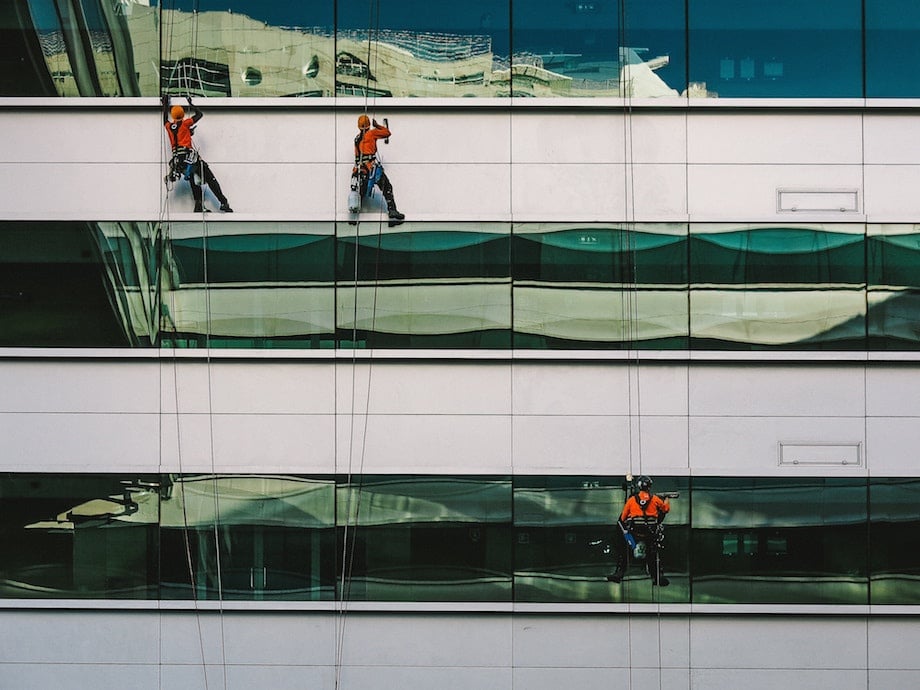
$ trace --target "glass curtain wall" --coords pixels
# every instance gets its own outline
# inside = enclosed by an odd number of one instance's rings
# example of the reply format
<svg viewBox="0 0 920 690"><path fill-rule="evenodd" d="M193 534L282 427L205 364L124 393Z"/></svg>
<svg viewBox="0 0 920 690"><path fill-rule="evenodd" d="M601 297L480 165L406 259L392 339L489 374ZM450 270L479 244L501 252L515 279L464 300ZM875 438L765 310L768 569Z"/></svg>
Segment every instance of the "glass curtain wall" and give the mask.
<svg viewBox="0 0 920 690"><path fill-rule="evenodd" d="M607 2L560 2L553 0L478 0L452 5L415 0L322 0L315 2L236 0L67 0L9 0L0 11L4 64L17 65L0 76L0 96L155 96L162 92L203 97L467 97L784 98L920 98L920 78L912 68L920 10L912 0L781 0L741 3L736 0L614 0Z"/></svg>
<svg viewBox="0 0 920 690"><path fill-rule="evenodd" d="M737 477L654 477L656 493L676 493L664 525L660 567L671 584L653 588L643 560L628 550L615 523L628 493L622 476L485 476L369 475L342 476L240 475L6 474L0 475L0 597L11 599L194 599L323 601L327 600L573 603L658 602L716 604L864 604L917 605L920 556L911 546L920 521L917 478ZM605 579L615 569L617 553L627 554L625 577L619 584Z"/></svg>

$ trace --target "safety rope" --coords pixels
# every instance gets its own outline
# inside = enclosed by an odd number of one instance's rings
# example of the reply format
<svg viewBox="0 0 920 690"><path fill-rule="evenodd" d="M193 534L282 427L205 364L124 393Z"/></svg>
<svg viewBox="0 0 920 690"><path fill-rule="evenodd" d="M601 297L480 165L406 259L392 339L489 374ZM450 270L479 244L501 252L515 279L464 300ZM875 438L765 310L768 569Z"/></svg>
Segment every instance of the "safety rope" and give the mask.
<svg viewBox="0 0 920 690"><path fill-rule="evenodd" d="M373 368L373 347L367 360L367 378L358 465L358 487L354 486L355 425L356 420L358 315L361 235L360 206L355 221L353 277L352 344L348 456L346 478L347 491L343 532L340 584L340 589L335 630L335 676L334 687L338 690L341 686L344 661L348 606L350 602L357 537L363 491L364 466L366 454ZM376 93L372 99L370 93L370 81L372 65L371 55L372 47L377 48L374 52L373 68L376 73L379 51L378 40L380 15L379 0L369 0L368 7L367 57L365 75L364 102L364 114L375 120L376 108ZM375 330L379 277L380 255L383 219L381 214L378 219L371 319L368 335L372 336ZM354 519L353 535L349 542L349 528ZM374 194L370 182L367 190L368 196ZM360 168L358 168L359 188L360 194Z"/></svg>

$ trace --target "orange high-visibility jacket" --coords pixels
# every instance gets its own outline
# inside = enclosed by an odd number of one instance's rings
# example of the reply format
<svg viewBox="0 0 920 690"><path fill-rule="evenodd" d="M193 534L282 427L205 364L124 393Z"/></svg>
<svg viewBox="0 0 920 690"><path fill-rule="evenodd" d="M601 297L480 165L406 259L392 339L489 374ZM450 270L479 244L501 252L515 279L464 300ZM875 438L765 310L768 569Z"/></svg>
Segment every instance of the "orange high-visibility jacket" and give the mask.
<svg viewBox="0 0 920 690"><path fill-rule="evenodd" d="M356 164L359 160L364 161L372 159L376 155L378 146L377 141L388 137L392 134L389 129L378 124L376 127L360 133L355 140L355 154Z"/></svg>
<svg viewBox="0 0 920 690"><path fill-rule="evenodd" d="M630 519L643 516L657 518L663 518L669 511L670 507L667 501L658 496L645 491L639 491L638 493L630 497L626 502L621 513L620 520L624 523Z"/></svg>

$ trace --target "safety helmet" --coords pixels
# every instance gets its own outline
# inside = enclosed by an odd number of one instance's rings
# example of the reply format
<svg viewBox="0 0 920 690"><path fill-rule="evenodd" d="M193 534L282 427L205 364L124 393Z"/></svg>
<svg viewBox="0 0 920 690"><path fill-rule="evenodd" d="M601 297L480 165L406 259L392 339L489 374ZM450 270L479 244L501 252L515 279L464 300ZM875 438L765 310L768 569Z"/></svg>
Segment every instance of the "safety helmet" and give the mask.
<svg viewBox="0 0 920 690"><path fill-rule="evenodd" d="M358 119L358 128L363 130L370 128L371 124L370 118L367 115L361 114Z"/></svg>
<svg viewBox="0 0 920 690"><path fill-rule="evenodd" d="M650 477L646 476L640 476L637 482L638 490L649 492L653 483Z"/></svg>
<svg viewBox="0 0 920 690"><path fill-rule="evenodd" d="M173 120L180 120L184 118L185 112L183 107L179 105L173 105L170 110L170 115Z"/></svg>

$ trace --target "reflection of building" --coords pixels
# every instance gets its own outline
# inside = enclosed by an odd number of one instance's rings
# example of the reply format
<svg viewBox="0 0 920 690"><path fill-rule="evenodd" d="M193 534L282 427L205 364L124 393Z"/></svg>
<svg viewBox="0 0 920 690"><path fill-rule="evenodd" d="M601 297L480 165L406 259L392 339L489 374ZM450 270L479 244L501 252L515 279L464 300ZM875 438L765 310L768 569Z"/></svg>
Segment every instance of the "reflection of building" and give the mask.
<svg viewBox="0 0 920 690"><path fill-rule="evenodd" d="M920 479L917 472L920 216L914 118L891 103L681 101L659 76L674 65L638 48L615 48L607 61L535 49L504 61L470 31L388 31L368 60L367 33L271 28L242 15L201 14L199 51L188 50L186 18L174 12L176 38L160 70L156 13L139 3L113 5L130 33L86 33L89 50L60 40L51 74L41 52L42 93L141 95L146 99L19 99L0 102L6 140L0 158L0 439L0 686L122 688L128 675L140 687L503 688L915 686L920 559L912 547L920 520ZM164 153L156 80L163 75L172 91L193 90L207 115L196 136L233 196L237 214L193 216L185 185L163 198ZM666 524L666 588L653 588L637 566L620 586L608 582L610 529L628 474L651 473L659 490L680 492ZM410 219L390 229L373 199L354 226L345 211L355 120L364 107L389 117L395 135L380 151ZM787 79L790 63L712 47L721 86ZM626 76L636 97L661 96L656 102L551 100L566 94L614 96ZM611 3L558 3L568 13L600 18ZM440 96L505 95L518 91L536 98L463 100ZM372 92L437 98L335 98ZM295 102L272 95L324 96Z"/></svg>

